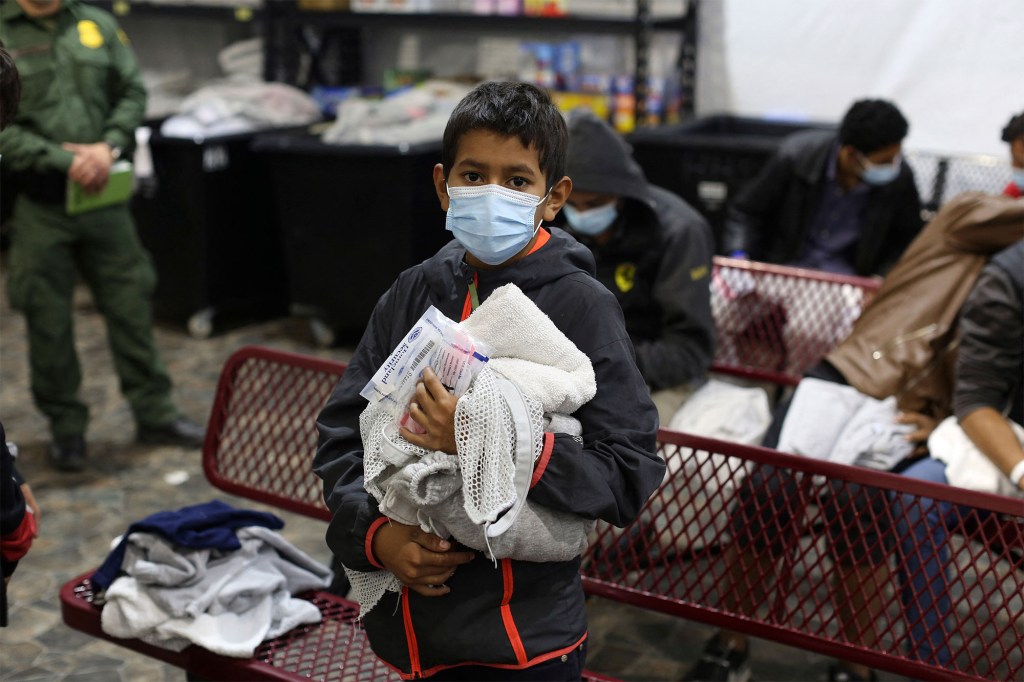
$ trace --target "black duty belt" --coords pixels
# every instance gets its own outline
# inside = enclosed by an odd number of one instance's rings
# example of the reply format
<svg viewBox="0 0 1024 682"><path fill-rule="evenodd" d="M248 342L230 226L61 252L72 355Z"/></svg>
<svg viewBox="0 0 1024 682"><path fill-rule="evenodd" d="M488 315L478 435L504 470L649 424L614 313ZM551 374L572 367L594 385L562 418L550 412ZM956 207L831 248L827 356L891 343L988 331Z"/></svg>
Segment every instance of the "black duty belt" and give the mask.
<svg viewBox="0 0 1024 682"><path fill-rule="evenodd" d="M67 176L58 172L51 173L18 173L16 180L18 192L39 203L56 204L62 204L66 201L67 183Z"/></svg>

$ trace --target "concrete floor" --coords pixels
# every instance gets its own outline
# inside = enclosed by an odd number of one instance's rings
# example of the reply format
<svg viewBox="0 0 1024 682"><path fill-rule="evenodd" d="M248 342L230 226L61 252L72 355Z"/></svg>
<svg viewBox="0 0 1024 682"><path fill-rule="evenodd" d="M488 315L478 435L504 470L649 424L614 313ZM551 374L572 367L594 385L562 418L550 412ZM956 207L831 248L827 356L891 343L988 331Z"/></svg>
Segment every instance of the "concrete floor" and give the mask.
<svg viewBox="0 0 1024 682"><path fill-rule="evenodd" d="M118 390L101 320L84 288L76 293L76 342L83 369L82 395L92 414L88 433L89 469L81 473L58 473L45 461L49 437L47 424L32 404L29 392L24 320L8 307L5 291L0 290L0 411L9 439L16 441L21 451L19 467L32 486L42 508L41 534L9 584L11 626L0 631L0 680L184 680L184 672L115 645L95 640L66 627L61 620L58 592L64 582L99 565L108 552L111 539L122 533L129 523L157 511L220 498L238 506L259 507L211 488L202 475L199 450L136 445L130 413ZM588 669L630 680L678 680L696 657L712 630L706 626L597 601L591 603L591 641ZM155 338L175 383L174 395L186 415L205 423L221 366L234 349L250 343L341 359L349 357L346 349L318 350L304 320L284 318L223 331L206 340L194 340L179 326L158 325ZM752 661L756 680L824 680L827 661L816 655L767 642L754 642ZM277 511L287 521L283 536L326 564L330 558L323 541L323 524L301 517Z"/></svg>

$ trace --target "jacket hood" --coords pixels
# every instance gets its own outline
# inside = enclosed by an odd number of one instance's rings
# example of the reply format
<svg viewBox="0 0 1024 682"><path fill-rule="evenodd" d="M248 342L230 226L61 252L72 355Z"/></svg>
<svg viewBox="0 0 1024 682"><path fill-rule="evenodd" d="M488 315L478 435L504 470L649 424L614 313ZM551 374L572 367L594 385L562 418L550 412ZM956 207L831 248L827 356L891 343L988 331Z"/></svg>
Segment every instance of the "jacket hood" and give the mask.
<svg viewBox="0 0 1024 682"><path fill-rule="evenodd" d="M608 124L600 119L589 110L580 108L572 111L569 118L569 150L567 166L567 174L571 179L575 188L585 191L627 197L639 201L653 209L654 204L649 184L640 166L632 157L632 147Z"/></svg>
<svg viewBox="0 0 1024 682"><path fill-rule="evenodd" d="M422 264L427 282L437 296L446 298L456 296L455 289L472 278L475 271L479 276L481 289L489 291L506 283L513 282L525 293L568 275L581 274L596 276L596 267L592 252L564 230L553 226L543 226L551 233L548 243L533 253L516 262L513 266L488 270L477 270L465 262L466 249L456 240L452 240Z"/></svg>

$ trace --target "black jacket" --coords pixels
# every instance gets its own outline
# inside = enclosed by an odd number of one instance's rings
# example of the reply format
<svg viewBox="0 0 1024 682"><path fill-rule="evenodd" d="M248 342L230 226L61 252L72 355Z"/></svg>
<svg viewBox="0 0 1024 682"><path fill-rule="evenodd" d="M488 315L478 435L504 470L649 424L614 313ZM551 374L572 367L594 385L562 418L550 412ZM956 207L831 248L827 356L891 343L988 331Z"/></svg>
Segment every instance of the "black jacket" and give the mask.
<svg viewBox="0 0 1024 682"><path fill-rule="evenodd" d="M513 282L593 361L598 394L574 414L582 424L583 439L553 433L553 447L544 472L530 493L530 500L548 507L623 526L634 520L662 478L665 466L656 451L657 414L634 360L633 351L615 298L592 276L593 260L589 251L565 232L552 227L550 241L539 250L506 268L478 272L481 301L500 285ZM402 606L386 596L363 620L375 653L407 677L467 661L528 667L551 654L571 650L586 636L586 616L577 560L560 563L508 562L508 575L482 556L460 567L449 582L450 594L429 599L407 590ZM376 502L363 488L363 454L357 419L367 403L357 393L431 303L451 319L460 319L473 269L464 262L465 250L454 240L425 262L405 271L378 302L368 326L343 377L317 420L321 438L313 469L324 481L325 499L334 516L326 534L328 545L348 568L361 571L375 570L365 553L367 529L380 515ZM506 590L511 590L507 610L512 622L503 620L501 604Z"/></svg>
<svg viewBox="0 0 1024 682"><path fill-rule="evenodd" d="M728 210L723 236L723 252L745 251L754 260L784 264L801 257L811 221L824 185L826 165L833 149L838 144L836 132L812 130L796 133L786 138L776 153L753 180L738 194ZM863 276L884 275L922 228L920 200L911 168L904 160L898 178L887 185L871 187L864 212L862 232L851 260L856 273Z"/></svg>
<svg viewBox="0 0 1024 682"><path fill-rule="evenodd" d="M957 357L954 410L959 419L963 419L977 409L988 407L1004 413L1018 424L1024 423L1024 241L1020 241L995 255L982 271L961 310L960 329L960 343Z"/></svg>
<svg viewBox="0 0 1024 682"><path fill-rule="evenodd" d="M714 242L709 222L677 195L649 183L631 155L631 148L614 129L590 115L574 113L570 121L570 156L567 171L577 189L625 198L624 205L611 229L614 236L604 245L582 235L574 235L594 253L598 279L614 293L623 311L627 328L635 348L640 372L653 390L704 380L714 355L714 326L711 312L709 286Z"/></svg>

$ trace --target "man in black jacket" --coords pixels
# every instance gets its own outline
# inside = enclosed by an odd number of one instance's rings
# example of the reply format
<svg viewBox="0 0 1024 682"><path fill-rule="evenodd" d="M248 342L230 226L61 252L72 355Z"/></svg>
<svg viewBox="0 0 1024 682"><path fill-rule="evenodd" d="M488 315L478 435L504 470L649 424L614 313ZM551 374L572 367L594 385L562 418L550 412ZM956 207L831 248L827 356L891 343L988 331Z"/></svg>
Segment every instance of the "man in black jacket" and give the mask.
<svg viewBox="0 0 1024 682"><path fill-rule="evenodd" d="M779 150L730 206L723 234L724 252L733 256L847 274L884 276L922 227L921 208L912 170L902 157L902 141L908 132L908 123L893 103L882 100L862 100L854 103L842 120L838 133L817 130L797 132L784 140Z"/></svg>
<svg viewBox="0 0 1024 682"><path fill-rule="evenodd" d="M627 142L610 126L588 110L579 108L570 116L567 173L573 180L573 190L563 209L568 230L595 255L598 279L615 295L623 311L627 329L636 351L638 367L650 388L663 425L667 424L690 391L704 382L714 354L714 331L709 290L714 242L710 227L705 219L677 195L648 183Z"/></svg>

